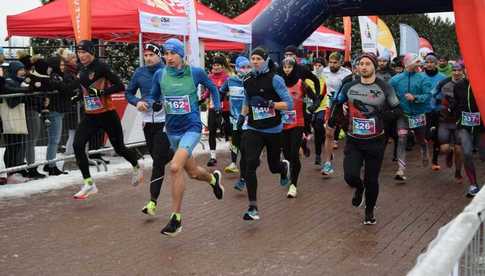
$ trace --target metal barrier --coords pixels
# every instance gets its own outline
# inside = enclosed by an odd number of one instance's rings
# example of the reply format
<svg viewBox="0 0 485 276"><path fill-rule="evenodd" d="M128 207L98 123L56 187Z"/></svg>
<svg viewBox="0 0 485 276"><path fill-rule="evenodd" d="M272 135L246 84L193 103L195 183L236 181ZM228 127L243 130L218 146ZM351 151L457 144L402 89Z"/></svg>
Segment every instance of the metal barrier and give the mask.
<svg viewBox="0 0 485 276"><path fill-rule="evenodd" d="M429 245L426 252L420 255L414 268L408 274L408 276L460 276L485 275L485 242L484 238L485 208L485 189L482 189L475 197L469 205L465 208L463 212L445 226L440 229L438 235Z"/></svg>

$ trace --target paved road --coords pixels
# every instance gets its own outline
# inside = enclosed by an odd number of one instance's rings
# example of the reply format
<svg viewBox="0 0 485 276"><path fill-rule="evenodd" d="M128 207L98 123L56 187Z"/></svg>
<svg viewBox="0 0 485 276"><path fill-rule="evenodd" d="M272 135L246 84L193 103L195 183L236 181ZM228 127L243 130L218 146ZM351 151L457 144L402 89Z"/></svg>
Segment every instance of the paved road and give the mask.
<svg viewBox="0 0 485 276"><path fill-rule="evenodd" d="M166 224L169 213L169 185L163 186L158 217L149 219L139 211L149 196L147 185L135 188L129 185L129 175L112 179L97 180L100 194L85 202L72 201L70 196L77 191L77 187L71 187L26 198L0 201L0 275L404 275L413 266L416 259L440 228L460 212L469 201L464 196L465 185L454 184L451 169L439 174L420 167L416 154L410 154L409 179L406 185L398 185L392 180L395 165L387 155L381 179L381 192L376 213L378 224L374 226L361 225L363 210L352 208L350 203L352 191L344 184L341 169L341 159L337 158L338 169L336 176L324 180L312 162L313 158L304 160L298 199L285 199L286 191L278 185L279 176L269 175L266 163L259 169L260 187L259 196L262 221L249 223L241 219L247 205L246 195L231 189L236 177L224 175L227 194L222 201L216 201L207 185L190 181L185 196L183 218L184 231L174 239L159 235L160 228ZM478 165L479 179L485 179L485 171L482 164ZM225 155L219 162L221 168L228 159Z"/></svg>

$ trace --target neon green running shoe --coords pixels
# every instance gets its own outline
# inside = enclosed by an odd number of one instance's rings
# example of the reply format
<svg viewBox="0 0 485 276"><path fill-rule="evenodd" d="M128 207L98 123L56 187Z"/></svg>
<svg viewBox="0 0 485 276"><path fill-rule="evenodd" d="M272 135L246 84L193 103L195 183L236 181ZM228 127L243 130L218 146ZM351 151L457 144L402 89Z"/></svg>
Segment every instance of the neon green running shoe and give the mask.
<svg viewBox="0 0 485 276"><path fill-rule="evenodd" d="M142 209L142 212L146 214L151 216L155 216L156 214L156 203L150 200L146 206Z"/></svg>
<svg viewBox="0 0 485 276"><path fill-rule="evenodd" d="M239 170L236 164L235 163L231 163L231 164L225 167L224 169L225 173L239 173Z"/></svg>

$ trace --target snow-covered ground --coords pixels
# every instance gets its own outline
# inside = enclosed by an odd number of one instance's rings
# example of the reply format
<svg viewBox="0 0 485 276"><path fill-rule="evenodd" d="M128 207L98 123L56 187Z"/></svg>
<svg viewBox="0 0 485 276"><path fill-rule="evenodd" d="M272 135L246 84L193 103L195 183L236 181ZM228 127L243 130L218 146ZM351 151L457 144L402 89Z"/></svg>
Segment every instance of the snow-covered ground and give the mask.
<svg viewBox="0 0 485 276"><path fill-rule="evenodd" d="M29 181L24 183L0 185L0 200L29 196L35 194L64 188L68 186L79 185L82 183L82 177L79 170L74 170L65 175L47 177L43 179ZM108 171L103 171L103 169L98 173L94 167L90 168L94 180L99 179L110 179L131 172L131 165L121 157L109 157L110 163L108 166ZM207 141L203 141L204 147L200 144L194 149L194 155L208 154L209 149ZM218 152L229 151L229 143L225 142L218 142L217 148ZM152 163L152 158L147 154L144 159L144 167L151 167ZM45 148L37 147L38 152L37 157L40 161L45 155ZM61 167L62 163L57 165ZM40 154L44 151L44 155Z"/></svg>

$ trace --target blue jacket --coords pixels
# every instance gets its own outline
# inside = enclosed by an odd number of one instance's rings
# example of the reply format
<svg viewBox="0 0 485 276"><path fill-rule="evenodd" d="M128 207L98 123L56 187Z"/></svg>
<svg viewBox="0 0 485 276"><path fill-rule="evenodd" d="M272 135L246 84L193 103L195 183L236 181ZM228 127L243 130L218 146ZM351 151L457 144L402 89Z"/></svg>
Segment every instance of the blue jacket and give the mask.
<svg viewBox="0 0 485 276"><path fill-rule="evenodd" d="M412 72L412 73L406 71L391 78L390 83L394 89L399 99L401 108L405 114L409 115L413 115L426 113L430 111L430 107L432 84L423 74L417 73ZM416 98L413 102L409 102L404 96L406 93L410 93Z"/></svg>
<svg viewBox="0 0 485 276"><path fill-rule="evenodd" d="M188 132L196 132L201 133L202 129L202 124L200 116L200 111L198 103L194 103L191 107L191 112L183 115L174 115L166 114L166 130L169 135L182 135ZM210 92L214 105L214 110L220 110L220 99L219 92L213 82L208 77L204 70L201 68L191 66L191 72L195 88L200 84L207 88ZM147 98L148 103L151 105L156 101L161 100L163 101L164 97L161 90L160 82L163 76L165 70L166 71L176 77L179 77L183 75L183 69L180 70L167 67L167 69L160 69L155 74L152 81L152 86L150 94Z"/></svg>
<svg viewBox="0 0 485 276"><path fill-rule="evenodd" d="M125 92L125 96L128 102L133 105L136 106L140 100L146 101L146 99L150 94L152 86L152 80L154 75L156 71L164 67L164 64L161 63L154 66L145 66L137 68L133 75L131 80ZM163 110L154 114L150 107L149 112L144 112L143 122L165 122L165 115ZM141 98L137 97L136 95L138 88L141 94Z"/></svg>
<svg viewBox="0 0 485 276"><path fill-rule="evenodd" d="M242 108L245 100L245 92L243 84L243 80L237 76L230 76L224 83L220 89L221 94L227 93L229 99L230 107L230 121L233 127L233 131L237 129L237 121L241 113Z"/></svg>
<svg viewBox="0 0 485 276"><path fill-rule="evenodd" d="M431 81L432 88L431 92L432 98L431 96L429 111L436 111L440 110L440 106L439 102L441 99L440 91L437 90L437 87L440 82L441 81L447 78L444 74L438 72L437 74L433 76L429 76L426 72L423 72L419 74L422 74L430 83Z"/></svg>

